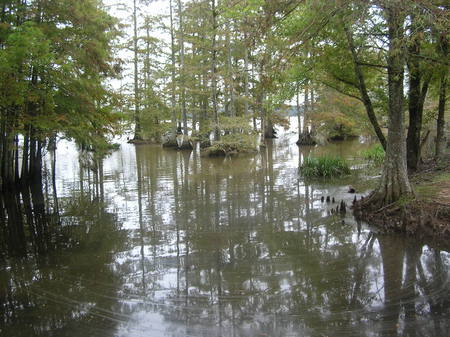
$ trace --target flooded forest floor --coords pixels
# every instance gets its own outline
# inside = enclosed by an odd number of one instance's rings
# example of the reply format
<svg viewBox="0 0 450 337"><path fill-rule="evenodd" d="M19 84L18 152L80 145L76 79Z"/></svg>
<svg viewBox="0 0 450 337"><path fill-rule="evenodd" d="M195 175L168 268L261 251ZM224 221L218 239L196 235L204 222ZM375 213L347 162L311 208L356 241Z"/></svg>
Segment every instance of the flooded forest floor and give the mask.
<svg viewBox="0 0 450 337"><path fill-rule="evenodd" d="M360 217L384 231L390 232L399 231L405 232L408 234L431 239L440 245L450 246L450 156L447 161L438 165L433 161L423 163L419 170L411 175L410 179L414 189L415 197L411 199L402 200L376 211L365 214L359 214L355 209L355 216Z"/></svg>

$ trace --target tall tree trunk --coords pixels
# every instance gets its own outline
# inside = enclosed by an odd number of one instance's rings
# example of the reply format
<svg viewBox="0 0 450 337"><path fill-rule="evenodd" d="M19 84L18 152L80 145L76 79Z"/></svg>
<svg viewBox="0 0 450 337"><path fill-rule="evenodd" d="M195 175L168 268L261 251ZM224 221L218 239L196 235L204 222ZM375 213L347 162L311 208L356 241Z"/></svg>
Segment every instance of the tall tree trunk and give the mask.
<svg viewBox="0 0 450 337"><path fill-rule="evenodd" d="M447 70L441 74L439 96L438 114L437 123L437 131L435 152L435 156L436 160L441 160L444 158L446 150L445 124L445 113L446 97L447 75Z"/></svg>
<svg viewBox="0 0 450 337"><path fill-rule="evenodd" d="M411 19L411 24L413 32L412 40L413 40L408 49L409 55L407 64L409 72L409 90L408 95L409 120L409 124L407 136L407 165L409 170L414 171L416 170L420 159L420 152L421 134L424 102L428 89L429 84L431 79L431 75L424 78L422 88L422 80L423 76L420 61L416 55L419 55L421 51L421 32L417 32L419 28L416 21L416 17L412 14Z"/></svg>
<svg viewBox="0 0 450 337"><path fill-rule="evenodd" d="M187 113L186 110L186 98L185 75L185 66L184 57L185 55L184 38L183 12L181 0L177 0L178 4L179 18L179 33L180 55L180 61L181 79L180 83L181 89L181 108L182 112L183 130L184 135L188 135Z"/></svg>
<svg viewBox="0 0 450 337"><path fill-rule="evenodd" d="M14 184L14 145L15 133L12 126L15 122L14 112L10 109L5 109L5 116L3 116L2 127L1 141L2 145L1 160L1 168L0 173L2 180L2 188L4 188L4 185L9 185Z"/></svg>
<svg viewBox="0 0 450 337"><path fill-rule="evenodd" d="M258 104L260 112L260 121L261 143L264 143L264 141L266 137L267 120L266 111L264 106L265 98L265 92L263 91L259 94ZM262 87L261 90L264 90Z"/></svg>
<svg viewBox="0 0 450 337"><path fill-rule="evenodd" d="M22 159L21 178L21 179L26 181L29 168L29 145L30 141L29 136L29 128L28 126L24 136L23 144Z"/></svg>
<svg viewBox="0 0 450 337"><path fill-rule="evenodd" d="M175 73L176 69L175 52L175 37L173 19L173 13L172 0L170 0L170 23L171 45L171 83L171 99L172 121L172 136L175 137L177 129L177 118L176 110L175 87Z"/></svg>
<svg viewBox="0 0 450 337"><path fill-rule="evenodd" d="M8 189L3 192L0 197L3 200L0 204L7 216L6 225L7 223L8 249L12 255L21 256L25 256L27 252L25 229L23 218L22 200L19 192L12 188L13 189Z"/></svg>
<svg viewBox="0 0 450 337"><path fill-rule="evenodd" d="M145 94L144 103L145 111L150 115L150 101L151 97L150 92L152 90L150 80L151 82L151 78L150 55L151 51L150 40L150 24L148 18L146 18L146 40L145 63L145 67L144 74L145 78L144 85L144 96ZM157 114L153 113L152 120L154 124L156 131L151 136L151 142L159 142L161 139L161 134L158 126L160 122Z"/></svg>
<svg viewBox="0 0 450 337"><path fill-rule="evenodd" d="M441 160L444 158L446 150L445 125L445 117L446 95L448 68L446 67L442 70L440 80L438 112L437 125L437 131L435 153L435 160ZM440 51L444 59L446 59L448 54L448 41L446 35L442 34L440 42Z"/></svg>
<svg viewBox="0 0 450 337"><path fill-rule="evenodd" d="M3 116L7 115L6 114L6 109L1 109L0 114L1 112L0 119L0 190L3 190L4 181L3 172L3 167L5 158L4 157L4 149L6 145L5 143L6 141L5 135L6 129L5 130L6 122Z"/></svg>
<svg viewBox="0 0 450 337"><path fill-rule="evenodd" d="M234 117L235 115L234 92L233 74L232 61L232 50L231 39L230 34L231 36L231 30L229 20L228 18L226 25L226 36L227 58L227 71L228 93L229 99L228 108L229 116ZM231 6L230 1L228 0L228 6Z"/></svg>
<svg viewBox="0 0 450 337"><path fill-rule="evenodd" d="M19 182L20 178L19 165L19 138L18 134L16 134L14 140L14 180L15 182Z"/></svg>
<svg viewBox="0 0 450 337"><path fill-rule="evenodd" d="M59 204L57 195L56 176L56 165L57 157L56 153L57 147L57 134L55 133L50 137L48 147L48 151L50 152L51 168L51 179L53 194L53 213L56 215L60 214L59 213Z"/></svg>
<svg viewBox="0 0 450 337"><path fill-rule="evenodd" d="M199 118L201 107L201 95L200 91L201 85L201 75L198 73L193 76L194 81L193 86L196 94L192 94L192 109L191 107L192 115L192 134L197 134L197 125ZM197 44L192 43L192 60L196 60L197 55L199 54Z"/></svg>
<svg viewBox="0 0 450 337"><path fill-rule="evenodd" d="M200 120L199 118L200 124L199 128L202 136L202 137L208 135L208 139L209 137L209 132L207 131L208 117L207 111L208 105L208 96L209 96L206 89L207 87L207 74L205 65L204 64L203 72L201 78L201 86L202 94L201 107Z"/></svg>
<svg viewBox="0 0 450 337"><path fill-rule="evenodd" d="M401 198L412 194L412 190L408 176L406 160L406 145L404 131L404 115L403 110L404 106L403 85L405 60L403 55L404 43L404 33L403 29L405 16L401 8L402 4L397 0L387 4L384 10L388 26L389 47L387 60L388 68L388 90L389 94L388 111L389 115L387 147L385 160L380 184L368 201L376 207L381 207L397 201Z"/></svg>
<svg viewBox="0 0 450 337"><path fill-rule="evenodd" d="M247 33L245 33L244 38L245 43L244 50L244 93L245 97L244 106L244 115L247 119L249 116L249 52L247 44Z"/></svg>
<svg viewBox="0 0 450 337"><path fill-rule="evenodd" d="M214 131L214 140L219 142L220 138L220 134L218 114L217 99L217 49L216 43L217 31L217 18L218 14L216 8L216 4L215 0L211 0L212 10L212 23L213 27L212 46L212 57L211 61L212 73L212 94L213 112L214 124L215 122Z"/></svg>
<svg viewBox="0 0 450 337"><path fill-rule="evenodd" d="M276 138L274 130L274 127L272 122L271 119L266 117L265 120L265 135L264 135L266 139L271 139Z"/></svg>
<svg viewBox="0 0 450 337"><path fill-rule="evenodd" d="M256 109L257 105L253 105L252 114L253 128L254 132L257 132L257 118ZM255 66L252 62L251 67L251 78L254 79L255 79ZM255 88L255 85L252 85L253 89Z"/></svg>
<svg viewBox="0 0 450 337"><path fill-rule="evenodd" d="M376 134L378 139L385 150L386 150L386 139L383 133L376 117L372 102L368 93L368 92L364 76L359 62L353 37L353 33L345 23L343 24L347 39L348 46L351 53L354 67L354 71L358 82L358 88L370 122Z"/></svg>
<svg viewBox="0 0 450 337"><path fill-rule="evenodd" d="M304 133L309 133L309 126L307 122L309 119L310 118L309 111L310 110L309 105L310 100L309 99L309 90L308 85L309 87L309 82L307 79L304 91L304 114L303 112L304 119L304 123L302 131Z"/></svg>
<svg viewBox="0 0 450 337"><path fill-rule="evenodd" d="M302 131L301 111L300 106L300 86L298 82L296 85L296 108L298 127L298 135L299 139L300 139Z"/></svg>
<svg viewBox="0 0 450 337"><path fill-rule="evenodd" d="M420 105L421 87L421 81L422 75L420 69L420 63L417 57L411 55L420 53L420 43L416 36L409 49L409 59L407 63L409 72L409 89L408 96L409 102L408 106L409 110L409 124L407 136L407 165L410 170L416 171L419 160L419 151L421 134L422 116L423 109Z"/></svg>
<svg viewBox="0 0 450 337"><path fill-rule="evenodd" d="M141 133L140 110L140 97L139 93L138 72L138 41L137 18L137 9L136 0L133 0L133 27L134 33L133 38L134 60L134 103L134 119L135 125L134 140L142 140Z"/></svg>

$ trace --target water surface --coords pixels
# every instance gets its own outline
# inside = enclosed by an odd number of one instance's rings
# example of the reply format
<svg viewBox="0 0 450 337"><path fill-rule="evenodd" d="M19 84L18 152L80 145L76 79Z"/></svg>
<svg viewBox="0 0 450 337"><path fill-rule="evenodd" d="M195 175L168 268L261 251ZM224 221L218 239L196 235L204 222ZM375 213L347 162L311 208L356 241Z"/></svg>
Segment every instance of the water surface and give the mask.
<svg viewBox="0 0 450 337"><path fill-rule="evenodd" d="M349 212L343 216L330 213L336 204L321 202L321 197L331 196L350 204L354 196L346 192L351 183L361 196L375 184L375 178L361 170L349 177L330 181L306 181L298 174L302 159L311 154L334 153L350 159L355 167L361 167L357 153L368 146L357 140L298 150L293 133L285 133L257 155L230 159L200 157L199 151L183 152L163 149L155 145L134 146L123 143L120 149L102 162L94 164L76 152L70 144L61 142L58 147L55 189L51 181L51 173L41 189L30 190L17 199L17 194L5 195L3 199L0 256L0 336L437 336L450 336L449 253L414 239L376 234L365 223L357 223Z"/></svg>

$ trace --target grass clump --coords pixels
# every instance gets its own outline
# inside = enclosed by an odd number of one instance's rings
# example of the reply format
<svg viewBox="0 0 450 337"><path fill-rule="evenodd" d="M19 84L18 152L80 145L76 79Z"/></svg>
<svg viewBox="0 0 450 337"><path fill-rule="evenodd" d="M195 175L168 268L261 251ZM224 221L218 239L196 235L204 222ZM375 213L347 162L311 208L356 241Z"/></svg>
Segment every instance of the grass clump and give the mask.
<svg viewBox="0 0 450 337"><path fill-rule="evenodd" d="M347 162L343 158L337 157L322 156L317 158L311 157L307 157L301 167L302 174L306 177L335 177L343 175L346 175L350 173L350 168Z"/></svg>
<svg viewBox="0 0 450 337"><path fill-rule="evenodd" d="M383 163L385 156L385 152L381 144L377 144L369 149L361 152L361 156L366 160L376 165L380 165Z"/></svg>

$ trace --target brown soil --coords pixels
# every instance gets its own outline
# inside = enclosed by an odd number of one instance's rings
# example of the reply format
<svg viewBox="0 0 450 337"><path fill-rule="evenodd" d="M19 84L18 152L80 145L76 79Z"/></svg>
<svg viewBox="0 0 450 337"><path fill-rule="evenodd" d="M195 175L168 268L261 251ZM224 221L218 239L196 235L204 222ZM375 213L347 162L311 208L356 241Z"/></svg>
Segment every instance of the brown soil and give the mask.
<svg viewBox="0 0 450 337"><path fill-rule="evenodd" d="M376 210L371 209L369 205L363 201L358 201L354 207L354 213L356 217L376 227L379 231L386 232L404 232L411 235L429 238L450 245L450 160L444 165L440 164L438 168L434 162L424 163L419 171L410 176L415 192L415 198L400 201Z"/></svg>

